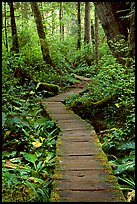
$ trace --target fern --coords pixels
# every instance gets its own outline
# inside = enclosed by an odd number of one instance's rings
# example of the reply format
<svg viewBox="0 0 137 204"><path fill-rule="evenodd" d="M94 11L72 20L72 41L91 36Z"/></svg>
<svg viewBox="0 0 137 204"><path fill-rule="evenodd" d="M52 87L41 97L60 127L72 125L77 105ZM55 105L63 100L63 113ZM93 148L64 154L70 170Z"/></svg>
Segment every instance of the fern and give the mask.
<svg viewBox="0 0 137 204"><path fill-rule="evenodd" d="M118 150L124 150L133 149L134 151L135 147L135 142L133 141L128 142L120 143L119 147L118 145Z"/></svg>

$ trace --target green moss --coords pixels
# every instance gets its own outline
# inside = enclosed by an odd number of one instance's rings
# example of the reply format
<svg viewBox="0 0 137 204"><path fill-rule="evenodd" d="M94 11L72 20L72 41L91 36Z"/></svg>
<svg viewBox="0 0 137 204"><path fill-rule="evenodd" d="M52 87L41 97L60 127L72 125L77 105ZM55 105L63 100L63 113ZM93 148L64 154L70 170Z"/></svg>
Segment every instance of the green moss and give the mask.
<svg viewBox="0 0 137 204"><path fill-rule="evenodd" d="M39 92L44 90L48 92L53 93L53 95L57 95L59 91L60 87L57 85L51 84L40 82L38 82L36 88L37 91Z"/></svg>
<svg viewBox="0 0 137 204"><path fill-rule="evenodd" d="M56 189L55 191L52 191L51 194L50 198L50 202L59 202L60 198L59 193Z"/></svg>

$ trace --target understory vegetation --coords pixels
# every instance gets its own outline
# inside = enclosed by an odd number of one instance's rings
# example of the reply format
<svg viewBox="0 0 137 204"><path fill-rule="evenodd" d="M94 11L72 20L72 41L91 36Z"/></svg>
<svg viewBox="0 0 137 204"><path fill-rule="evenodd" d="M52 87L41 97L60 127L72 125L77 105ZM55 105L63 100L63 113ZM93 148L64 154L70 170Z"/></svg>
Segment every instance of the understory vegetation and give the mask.
<svg viewBox="0 0 137 204"><path fill-rule="evenodd" d="M132 65L128 68L116 62L116 59L109 54L105 55L100 59L99 64L100 70L95 74L93 74L91 78L90 76L91 82L87 84L86 89L78 95L73 95L65 100L65 104L69 107L76 113L83 118L92 124L94 127L102 145L102 149L106 154L114 174L118 179L120 185L126 198L130 201L130 190L134 195L135 191L135 73L134 75L135 68L135 64L132 60ZM94 64L91 69L94 70Z"/></svg>
<svg viewBox="0 0 137 204"><path fill-rule="evenodd" d="M55 162L56 160L56 140L61 133L55 121L50 118L42 102L49 97L68 90L73 86L83 83L76 75L86 77L90 79L86 84L86 88L83 89L79 95L72 95L63 102L78 115L86 120L93 125L98 136L103 150L106 154L114 174L118 179L118 181L127 201L132 202L135 196L135 62L134 58L124 57L125 63L120 64L112 54L109 47L102 27L99 24L99 40L98 44L99 60L97 65L96 60L94 45L91 41L88 45L81 39L81 48L77 50L77 34L65 35L63 40L60 40L60 34L55 32L54 36L47 32L47 40L49 47L50 53L54 66L47 64L42 57L39 40L36 31L35 23L33 22L33 18L30 14L30 19L25 25L25 20L21 22L17 19L18 34L18 38L20 46L20 52L16 53L6 49L5 42L6 37L3 30L2 49L2 202L50 202L50 194L53 187ZM123 39L112 45L116 47L118 53L128 51L128 46L123 48L124 43ZM9 33L8 41L11 48L12 43L12 37ZM23 70L23 73L17 76L14 70ZM50 89L41 88L46 85ZM50 20L45 26L49 26Z"/></svg>
<svg viewBox="0 0 137 204"><path fill-rule="evenodd" d="M43 202L48 202L50 193L52 187L51 186L53 179L55 156L56 158L56 139L59 134L60 130L57 128L56 123L49 118L41 102L42 97L35 94L32 84L26 84L23 86L20 85L18 80L14 79L12 75L8 74L8 78L4 75L6 70L3 69L3 80L2 117L2 167L2 174L3 202L32 202L36 201ZM8 72L11 70L7 70Z"/></svg>

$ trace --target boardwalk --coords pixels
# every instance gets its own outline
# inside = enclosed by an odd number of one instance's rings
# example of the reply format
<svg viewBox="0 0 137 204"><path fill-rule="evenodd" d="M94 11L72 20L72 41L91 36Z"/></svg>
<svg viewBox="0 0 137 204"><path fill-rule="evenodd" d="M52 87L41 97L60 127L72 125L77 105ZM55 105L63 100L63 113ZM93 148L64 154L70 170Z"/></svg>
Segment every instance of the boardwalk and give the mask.
<svg viewBox="0 0 137 204"><path fill-rule="evenodd" d="M81 90L80 88L75 88L70 91L50 98L43 102L46 110L52 118L56 121L62 132L57 141L57 157L55 175L55 182L53 191L51 195L51 201L60 202L125 202L125 198L120 190L116 177L113 176L111 168L104 153L101 148L101 145L95 132L93 126L92 126L83 120L72 111L70 110L62 103L66 97L67 97L72 93L78 94Z"/></svg>

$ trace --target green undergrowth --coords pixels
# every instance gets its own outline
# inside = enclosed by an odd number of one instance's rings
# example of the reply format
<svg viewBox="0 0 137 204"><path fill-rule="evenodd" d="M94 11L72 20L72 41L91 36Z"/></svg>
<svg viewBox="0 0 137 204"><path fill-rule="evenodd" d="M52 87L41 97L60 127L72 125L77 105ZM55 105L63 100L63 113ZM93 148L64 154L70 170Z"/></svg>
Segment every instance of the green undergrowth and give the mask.
<svg viewBox="0 0 137 204"><path fill-rule="evenodd" d="M27 41L20 50L20 54L12 54L3 50L2 63L2 157L2 193L4 202L48 202L52 186L56 145L56 141L59 131L54 121L49 118L42 105L41 101L47 98L48 93L40 92L36 91L36 85L31 81L21 85L20 80L13 77L15 68L20 68L26 71L32 75L34 80L39 82L52 84L60 87L60 92L63 92L72 86L82 82L78 79L76 79L74 74L90 78L91 82L87 84L86 89L79 95L73 95L65 101L66 105L70 107L83 118L89 121L94 127L97 133L104 151L108 157L109 161L114 173L118 178L120 185L127 198L127 192L132 193L135 188L135 90L134 61L128 66L121 65L117 63L115 58L111 54L106 42L101 42L99 49L99 63L96 67L95 60L95 56L92 45L82 45L81 49L77 50L76 45L77 41L75 36L71 36L67 37L60 43L58 36L50 36L49 40L50 52L54 65L54 67L48 65L43 61L38 44L38 39L33 41ZM114 95L118 97L108 103L106 99ZM97 106L103 101L103 106Z"/></svg>
<svg viewBox="0 0 137 204"><path fill-rule="evenodd" d="M107 64L107 60L103 56L99 65L101 67L97 74L91 78L91 83L88 83L86 89L78 95L73 94L65 100L65 104L69 107L80 116L85 119L93 125L97 133L103 149L107 156L110 164L112 168L114 175L117 176L120 185L127 200L130 200L129 196L135 189L135 89L134 60L130 67L123 66L117 63L114 58L112 64ZM113 100L108 100L112 95L115 96ZM98 105L101 104L101 106Z"/></svg>
<svg viewBox="0 0 137 204"><path fill-rule="evenodd" d="M3 91L2 96L2 202L48 202L50 198L50 194L52 187L54 168L55 159L56 153L56 141L60 131L57 127L55 122L50 119L45 110L42 104L43 96L35 93L35 89L32 84L24 84L22 87L17 80L12 77L10 79L10 70L8 75L6 75L6 72L3 72L4 77L2 91Z"/></svg>

